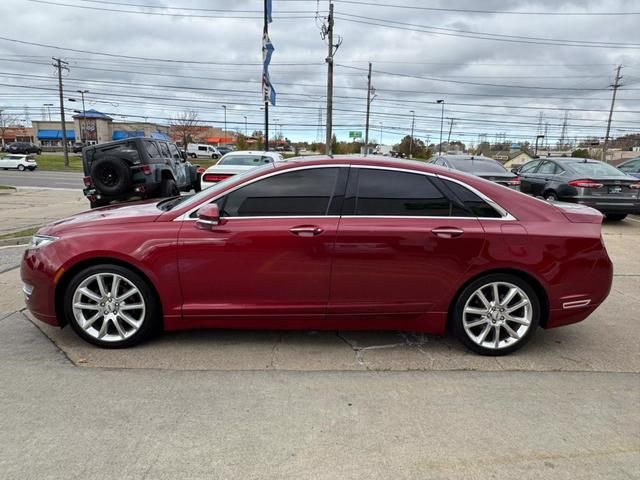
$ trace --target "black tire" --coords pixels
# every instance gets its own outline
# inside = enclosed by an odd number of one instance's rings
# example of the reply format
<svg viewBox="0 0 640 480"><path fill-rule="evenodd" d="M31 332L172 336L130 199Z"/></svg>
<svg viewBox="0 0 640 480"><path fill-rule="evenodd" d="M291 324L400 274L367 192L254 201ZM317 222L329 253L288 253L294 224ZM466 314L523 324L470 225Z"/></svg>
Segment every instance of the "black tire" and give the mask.
<svg viewBox="0 0 640 480"><path fill-rule="evenodd" d="M19 165L18 168L19 171L25 171L25 166L23 165Z"/></svg>
<svg viewBox="0 0 640 480"><path fill-rule="evenodd" d="M453 307L450 320L452 329L457 338L469 349L481 355L496 356L506 355L517 350L526 344L534 334L540 321L541 313L541 302L535 290L530 284L519 277L511 274L496 273L483 276L475 280L465 287L459 295ZM531 319L527 329L514 343L508 344L500 339L507 336L505 328L496 327L500 333L497 340L505 346L497 348L488 348L477 343L470 337L463 325L463 315L466 304L478 289L496 282L502 282L514 285L523 291L528 298L531 308ZM491 341L495 336L495 321L486 320L486 324L481 324L476 327L480 332L488 325L494 329L485 337ZM512 329L516 328L515 324L506 322ZM498 297L504 300L504 293ZM494 315L502 315L497 310Z"/></svg>
<svg viewBox="0 0 640 480"><path fill-rule="evenodd" d="M616 221L620 221L626 218L627 216L627 214L605 214L605 216L607 220Z"/></svg>
<svg viewBox="0 0 640 480"><path fill-rule="evenodd" d="M197 154L193 153L189 155L191 156L190 157L194 159L198 158L197 157Z"/></svg>
<svg viewBox="0 0 640 480"><path fill-rule="evenodd" d="M86 268L75 275L68 284L64 294L64 316L73 329L83 340L100 347L113 349L130 347L149 338L155 333L161 330L162 322L161 308L155 292L149 284L138 274L122 266L107 264L101 264ZM130 336L122 340L107 341L94 337L82 328L74 315L72 305L74 292L83 281L95 274L116 274L123 277L137 288L139 293L134 294L134 301L138 302L142 300L145 306L144 314L140 327ZM100 319L95 322L95 330L99 329L104 320ZM109 333L117 333L113 324L108 327Z"/></svg>
<svg viewBox="0 0 640 480"><path fill-rule="evenodd" d="M219 158L219 155L215 154L214 155L213 153L211 158L214 160Z"/></svg>
<svg viewBox="0 0 640 480"><path fill-rule="evenodd" d="M126 192L132 184L131 171L125 160L111 156L105 156L95 161L91 169L91 176L96 187L99 191L107 195L118 195Z"/></svg>
<svg viewBox="0 0 640 480"><path fill-rule="evenodd" d="M559 199L556 193L552 191L548 191L544 193L543 197L548 201L558 201Z"/></svg>
<svg viewBox="0 0 640 480"><path fill-rule="evenodd" d="M166 179L162 181L158 194L161 197L170 197L179 196L180 192L175 181L172 179Z"/></svg>

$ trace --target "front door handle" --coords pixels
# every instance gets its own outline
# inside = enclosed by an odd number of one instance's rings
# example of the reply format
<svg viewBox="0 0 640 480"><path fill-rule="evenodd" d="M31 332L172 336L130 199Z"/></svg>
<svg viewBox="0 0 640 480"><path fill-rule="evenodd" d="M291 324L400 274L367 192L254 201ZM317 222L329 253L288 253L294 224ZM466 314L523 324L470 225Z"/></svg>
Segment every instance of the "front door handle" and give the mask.
<svg viewBox="0 0 640 480"><path fill-rule="evenodd" d="M303 237L308 237L320 235L323 231L323 229L317 226L311 226L306 225L302 226L297 226L289 229L290 232L296 235Z"/></svg>
<svg viewBox="0 0 640 480"><path fill-rule="evenodd" d="M440 227L432 229L432 233L436 236L440 238L453 238L458 237L464 234L464 230L454 227Z"/></svg>

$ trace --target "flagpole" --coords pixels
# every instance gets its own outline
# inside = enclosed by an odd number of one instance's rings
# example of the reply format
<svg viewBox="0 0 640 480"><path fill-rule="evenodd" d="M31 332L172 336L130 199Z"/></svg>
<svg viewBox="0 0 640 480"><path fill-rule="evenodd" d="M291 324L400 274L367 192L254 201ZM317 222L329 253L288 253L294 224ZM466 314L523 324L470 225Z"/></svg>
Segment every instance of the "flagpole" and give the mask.
<svg viewBox="0 0 640 480"><path fill-rule="evenodd" d="M265 80L263 71L263 86L262 91L264 102L264 110L265 114L264 121L265 139L264 150L269 152L269 103L268 99L265 94L266 90ZM264 0L264 18L263 39L268 36L268 0Z"/></svg>

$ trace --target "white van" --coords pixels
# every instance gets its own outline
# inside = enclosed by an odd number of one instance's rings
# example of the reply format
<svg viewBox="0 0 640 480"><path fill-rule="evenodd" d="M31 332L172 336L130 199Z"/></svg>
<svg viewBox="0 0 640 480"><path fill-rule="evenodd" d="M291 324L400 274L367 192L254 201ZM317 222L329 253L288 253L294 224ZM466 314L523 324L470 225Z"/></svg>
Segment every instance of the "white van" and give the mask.
<svg viewBox="0 0 640 480"><path fill-rule="evenodd" d="M187 155L194 159L199 157L204 158L218 159L222 156L216 147L210 145L204 144L189 144L187 148Z"/></svg>

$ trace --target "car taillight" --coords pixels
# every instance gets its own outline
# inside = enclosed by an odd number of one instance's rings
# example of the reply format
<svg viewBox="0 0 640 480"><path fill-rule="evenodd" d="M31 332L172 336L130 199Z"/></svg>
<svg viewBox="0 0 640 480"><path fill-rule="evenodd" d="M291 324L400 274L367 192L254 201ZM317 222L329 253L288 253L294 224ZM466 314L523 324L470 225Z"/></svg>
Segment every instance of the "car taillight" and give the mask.
<svg viewBox="0 0 640 480"><path fill-rule="evenodd" d="M579 188L591 188L595 189L602 188L604 184L589 180L584 179L580 179L578 180L573 180L568 182L568 185Z"/></svg>
<svg viewBox="0 0 640 480"><path fill-rule="evenodd" d="M83 177L83 182L86 187L90 187L92 184L91 178L90 176L87 176Z"/></svg>
<svg viewBox="0 0 640 480"><path fill-rule="evenodd" d="M205 182L218 182L223 180L231 176L232 175L224 174L204 174L202 180Z"/></svg>
<svg viewBox="0 0 640 480"><path fill-rule="evenodd" d="M638 183L634 183L630 185L629 184L629 188L634 189L640 189L640 182L636 182Z"/></svg>
<svg viewBox="0 0 640 480"><path fill-rule="evenodd" d="M510 186L520 186L521 182L519 177L513 179L511 179L506 182L507 185Z"/></svg>
<svg viewBox="0 0 640 480"><path fill-rule="evenodd" d="M150 165L143 165L142 168L143 173L146 175L150 175L151 173L151 169Z"/></svg>

